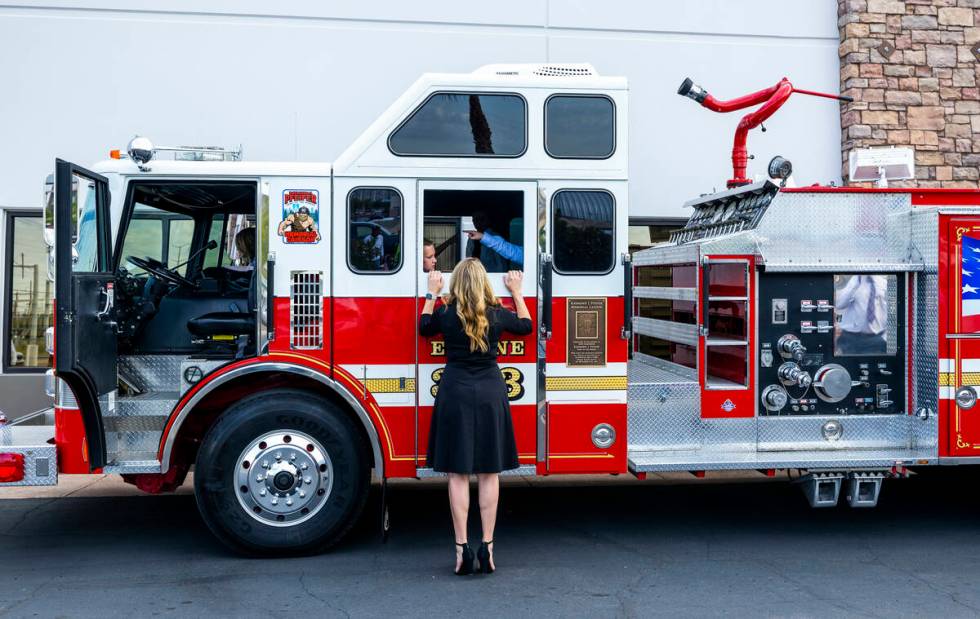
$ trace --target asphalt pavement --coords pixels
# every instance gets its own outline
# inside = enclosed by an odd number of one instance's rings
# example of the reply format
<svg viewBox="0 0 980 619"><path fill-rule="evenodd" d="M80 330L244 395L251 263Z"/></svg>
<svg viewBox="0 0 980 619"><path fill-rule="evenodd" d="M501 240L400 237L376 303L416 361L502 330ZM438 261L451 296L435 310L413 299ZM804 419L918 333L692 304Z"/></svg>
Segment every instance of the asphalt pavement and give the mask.
<svg viewBox="0 0 980 619"><path fill-rule="evenodd" d="M462 577L452 575L453 542L444 487L439 481L391 484L392 535L385 545L379 539L377 490L355 532L328 555L291 559L244 559L228 553L204 528L187 487L177 495L137 496L130 491L92 492L91 485L24 498L25 492L0 494L0 616L127 616L283 616L286 612L319 617L472 617L777 616L959 617L980 615L980 507L975 478L980 471L959 470L885 483L878 508L810 510L799 490L786 482L718 483L681 476L640 482L626 477L593 479L585 487L556 477L543 481L512 480L503 487L497 535L497 574ZM471 511L472 539L478 539L477 512Z"/></svg>

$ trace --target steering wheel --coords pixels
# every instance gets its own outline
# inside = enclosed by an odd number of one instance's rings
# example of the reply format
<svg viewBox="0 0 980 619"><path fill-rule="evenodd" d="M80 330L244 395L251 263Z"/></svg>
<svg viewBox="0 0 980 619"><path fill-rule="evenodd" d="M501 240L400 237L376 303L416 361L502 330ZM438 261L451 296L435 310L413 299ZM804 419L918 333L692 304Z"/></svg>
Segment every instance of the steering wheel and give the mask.
<svg viewBox="0 0 980 619"><path fill-rule="evenodd" d="M148 257L144 258L140 258L133 256L127 256L126 260L132 264L138 267L162 280L175 285L193 288L198 288L197 284L186 278L174 270L168 268L162 263L154 259Z"/></svg>

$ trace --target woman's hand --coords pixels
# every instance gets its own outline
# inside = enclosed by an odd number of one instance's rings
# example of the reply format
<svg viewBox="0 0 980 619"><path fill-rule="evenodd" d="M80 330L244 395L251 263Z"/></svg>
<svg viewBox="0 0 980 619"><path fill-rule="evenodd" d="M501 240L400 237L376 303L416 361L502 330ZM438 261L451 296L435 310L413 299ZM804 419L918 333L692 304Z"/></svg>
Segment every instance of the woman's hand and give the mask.
<svg viewBox="0 0 980 619"><path fill-rule="evenodd" d="M443 289L444 283L443 274L439 271L435 270L428 273L428 291L435 296L439 295Z"/></svg>
<svg viewBox="0 0 980 619"><path fill-rule="evenodd" d="M504 284L507 290L515 297L522 296L522 290L523 274L521 271L513 270L507 272L504 276Z"/></svg>

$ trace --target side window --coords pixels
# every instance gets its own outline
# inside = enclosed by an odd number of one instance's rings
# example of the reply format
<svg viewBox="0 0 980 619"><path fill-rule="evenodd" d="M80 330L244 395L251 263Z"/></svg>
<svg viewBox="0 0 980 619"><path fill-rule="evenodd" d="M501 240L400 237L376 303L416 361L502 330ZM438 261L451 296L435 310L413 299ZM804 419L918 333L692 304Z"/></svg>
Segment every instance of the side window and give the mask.
<svg viewBox="0 0 980 619"><path fill-rule="evenodd" d="M417 156L478 157L517 157L523 154L527 145L526 103L519 95L465 93L436 93L431 96L389 136L389 148L396 155Z"/></svg>
<svg viewBox="0 0 980 619"><path fill-rule="evenodd" d="M612 270L615 262L614 227L614 200L609 192L598 190L562 190L555 193L552 199L553 251L555 268L558 272L566 274L585 274L606 273Z"/></svg>
<svg viewBox="0 0 980 619"><path fill-rule="evenodd" d="M523 235L524 231L524 195L522 191L502 190L470 190L426 189L423 194L423 258L421 266L423 271L435 269L449 273L461 259L471 257L479 259L488 272L499 273L514 269L523 269L524 259ZM435 258L435 266L426 257Z"/></svg>
<svg viewBox="0 0 980 619"><path fill-rule="evenodd" d="M6 286L3 322L5 326L3 360L4 371L38 370L51 367L51 358L45 347L45 331L52 323L52 284L47 277L47 254L42 235L43 228L41 215L33 214L9 214L6 220L6 252L3 277Z"/></svg>
<svg viewBox="0 0 980 619"><path fill-rule="evenodd" d="M399 192L392 188L355 188L348 194L348 262L351 269L356 272L367 273L391 273L400 269L402 262L402 198Z"/></svg>
<svg viewBox="0 0 980 619"><path fill-rule="evenodd" d="M613 101L606 96L582 95L554 95L547 99L545 106L545 150L552 158L608 158L615 151L615 113Z"/></svg>
<svg viewBox="0 0 980 619"><path fill-rule="evenodd" d="M216 245L215 249L206 251L203 263L203 268L208 268L220 266L226 266L229 264L227 256L222 245L225 215L223 214L213 215L210 225L208 238L207 242L214 241Z"/></svg>

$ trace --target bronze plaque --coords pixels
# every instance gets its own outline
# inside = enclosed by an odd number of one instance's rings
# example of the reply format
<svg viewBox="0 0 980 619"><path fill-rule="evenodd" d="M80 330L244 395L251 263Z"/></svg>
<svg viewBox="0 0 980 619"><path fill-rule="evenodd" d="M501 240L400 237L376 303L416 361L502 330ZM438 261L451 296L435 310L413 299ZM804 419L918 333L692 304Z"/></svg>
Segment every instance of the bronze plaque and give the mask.
<svg viewBox="0 0 980 619"><path fill-rule="evenodd" d="M567 366L572 367L606 367L607 323L606 318L607 298L567 298Z"/></svg>

